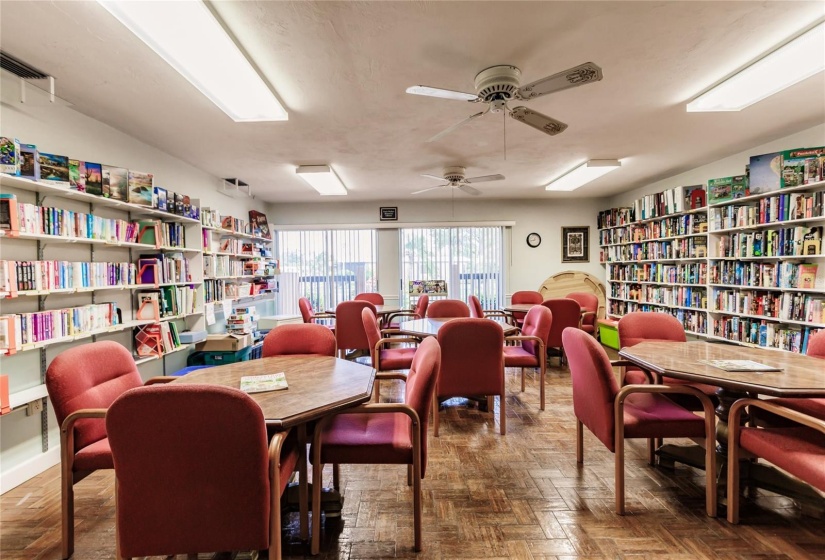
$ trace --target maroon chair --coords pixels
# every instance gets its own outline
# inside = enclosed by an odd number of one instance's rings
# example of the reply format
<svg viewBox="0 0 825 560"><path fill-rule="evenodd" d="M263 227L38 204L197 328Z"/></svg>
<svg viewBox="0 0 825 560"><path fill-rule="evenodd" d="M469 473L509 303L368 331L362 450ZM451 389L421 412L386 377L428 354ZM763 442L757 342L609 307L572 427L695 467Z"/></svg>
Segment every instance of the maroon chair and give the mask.
<svg viewBox="0 0 825 560"><path fill-rule="evenodd" d="M552 314L552 326L547 343L548 348L558 349L560 356L560 365L564 365L565 361L565 349L563 345L562 332L569 327L579 328L581 316L581 308L578 302L574 300L565 298L552 298L544 301L540 304L550 310Z"/></svg>
<svg viewBox="0 0 825 560"><path fill-rule="evenodd" d="M335 357L336 353L336 343L335 336L330 329L322 325L310 323L308 324L288 324L277 326L268 333L263 341L262 356L266 357L290 355L319 355Z"/></svg>
<svg viewBox="0 0 825 560"><path fill-rule="evenodd" d="M407 321L426 318L429 301L428 295L423 294L418 297L415 308L411 311L400 311L392 314L387 317L386 322L389 329L394 330L398 329L401 321Z"/></svg>
<svg viewBox="0 0 825 560"><path fill-rule="evenodd" d="M448 299L437 300L428 305L427 312L427 318L466 318L470 317L470 309L465 303L459 300Z"/></svg>
<svg viewBox="0 0 825 560"><path fill-rule="evenodd" d="M356 300L339 303L336 309L336 327L335 334L339 357L345 358L348 350L362 351L366 353L370 352L371 348L365 332L361 316L362 310L366 308L371 310L375 316L376 312L375 305L367 301Z"/></svg>
<svg viewBox="0 0 825 560"><path fill-rule="evenodd" d="M270 559L280 558L280 497L299 458L294 438L287 439L287 432L280 432L268 443L265 423L261 409L251 397L234 388L206 385L172 385L133 389L125 393L112 404L106 418L116 477L116 529L118 558L187 554L206 552L268 549Z"/></svg>
<svg viewBox="0 0 825 560"><path fill-rule="evenodd" d="M728 438L729 442L727 502L727 518L729 523L739 523L740 459L741 450L766 460L778 467L825 493L825 420L812 417L776 404L779 399L765 401L754 399L739 399L731 408L730 413ZM793 427L762 428L741 426L741 416L746 406L750 413L757 410L768 414L772 417L780 417L793 423Z"/></svg>
<svg viewBox="0 0 825 560"><path fill-rule="evenodd" d="M598 317L599 301L598 297L594 294L590 292L574 292L566 295L566 298L575 300L579 303L581 310L581 329L590 334L595 336L596 332L596 321Z"/></svg>
<svg viewBox="0 0 825 560"><path fill-rule="evenodd" d="M544 298L540 292L534 291L518 291L512 294L511 301L512 304L541 304L544 300ZM526 312L513 312L512 315L515 322L516 326L521 327L526 315Z"/></svg>
<svg viewBox="0 0 825 560"><path fill-rule="evenodd" d="M406 380L407 374L400 370L409 370L417 350L416 347L382 348L390 344L403 343L411 343L418 344L419 339L411 337L403 337L383 338L376 317L370 310L365 308L361 313L363 325L370 346L371 362L373 367L376 371L374 390L377 403L380 399L380 379L399 379Z"/></svg>
<svg viewBox="0 0 825 560"><path fill-rule="evenodd" d="M298 301L299 308L304 323L316 323L321 324L329 328L334 330L334 325L333 321L335 318L335 313L315 313L311 303L309 299L305 297L301 297Z"/></svg>
<svg viewBox="0 0 825 560"><path fill-rule="evenodd" d="M470 318L461 318L447 322L439 329L437 338L441 347L442 361L436 392L437 400L455 397L487 397L489 411L494 414L492 396L499 396L500 404L499 418L501 435L506 435L506 411L503 344L504 340L503 329L497 324L486 319ZM434 406L434 434L437 438L439 432L439 421L438 402Z"/></svg>
<svg viewBox="0 0 825 560"><path fill-rule="evenodd" d="M384 305L385 301L383 297L380 293L372 292L368 292L364 293L361 293L355 296L354 300L359 301L367 301L375 305Z"/></svg>
<svg viewBox="0 0 825 560"><path fill-rule="evenodd" d="M578 328L568 327L563 334L564 344L570 364L574 412L577 419L577 464L583 464L583 424L615 455L615 486L616 512L623 516L625 509L624 471L624 440L628 438L648 438L650 464L654 464L653 441L658 438L675 437L682 438L697 437L706 439L706 511L709 516L716 517L716 464L714 407L709 398L700 391L688 386L644 385L629 385L619 388L609 359L603 347L592 337ZM700 417L663 396L674 393L691 395L703 402L704 418Z"/></svg>
<svg viewBox="0 0 825 560"><path fill-rule="evenodd" d="M100 341L73 347L56 356L47 369L45 382L60 430L61 456L62 559L68 559L74 551L74 502L73 485L97 470L114 468L104 419L108 408L118 396L130 389L142 386L143 382L131 353L124 346L112 341ZM146 384L173 381L174 377L149 379Z"/></svg>
<svg viewBox="0 0 825 560"><path fill-rule="evenodd" d="M526 315L520 335L507 336L504 342L521 342L521 345L509 346L504 346L504 367L521 367L521 392L525 391L525 367L538 368L540 373L540 410L545 410L546 346L553 320L552 313L545 306L536 305Z"/></svg>
<svg viewBox="0 0 825 560"><path fill-rule="evenodd" d="M320 504L323 464L332 462L335 473L339 464L408 464L408 484L413 484L414 520L414 547L417 552L422 549L422 520L421 480L425 474L427 462L427 437L428 419L439 372L441 356L438 343L431 337L421 343L411 365L405 388L405 403L370 403L323 419L318 425L312 447L313 469L313 495L312 506L313 516L311 549L313 554L318 554L320 539Z"/></svg>
<svg viewBox="0 0 825 560"><path fill-rule="evenodd" d="M511 315L501 310L485 310L483 309L479 299L474 295L470 295L468 299L468 305L470 309L470 316L474 318L486 318L490 319L496 317L509 322L511 319Z"/></svg>

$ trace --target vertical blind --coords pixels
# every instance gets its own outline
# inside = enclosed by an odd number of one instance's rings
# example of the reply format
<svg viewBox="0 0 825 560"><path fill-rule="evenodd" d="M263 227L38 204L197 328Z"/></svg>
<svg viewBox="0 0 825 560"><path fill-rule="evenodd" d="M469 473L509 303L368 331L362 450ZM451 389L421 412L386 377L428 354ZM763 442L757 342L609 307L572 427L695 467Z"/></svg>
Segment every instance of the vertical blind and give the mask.
<svg viewBox="0 0 825 560"><path fill-rule="evenodd" d="M400 243L402 290L401 300L405 306L411 306L410 283L414 281L428 281L443 280L447 282L448 297L467 301L469 295L476 295L485 309L500 308L504 302L504 248L502 227L445 227L441 228L404 228L400 230Z"/></svg>
<svg viewBox="0 0 825 560"><path fill-rule="evenodd" d="M353 299L360 292L378 292L376 272L376 239L375 230L324 230L320 231L277 231L278 252L283 273L296 273L298 277L299 295L309 299L316 310L335 307L339 302Z"/></svg>

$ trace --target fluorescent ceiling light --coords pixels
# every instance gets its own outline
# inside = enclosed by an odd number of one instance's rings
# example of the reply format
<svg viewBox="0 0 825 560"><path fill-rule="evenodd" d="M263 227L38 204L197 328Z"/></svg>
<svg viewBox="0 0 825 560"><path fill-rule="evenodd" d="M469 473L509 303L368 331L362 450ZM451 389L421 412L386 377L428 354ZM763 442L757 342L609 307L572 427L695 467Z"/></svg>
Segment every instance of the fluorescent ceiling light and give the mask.
<svg viewBox="0 0 825 560"><path fill-rule="evenodd" d="M412 86L406 89L406 92L412 94L434 97L439 97L448 99L472 101L473 100L478 99L478 95L461 92L457 91L434 88L427 86L420 85L416 86Z"/></svg>
<svg viewBox="0 0 825 560"><path fill-rule="evenodd" d="M739 72L687 104L687 112L739 111L805 79L825 70L825 22L808 31Z"/></svg>
<svg viewBox="0 0 825 560"><path fill-rule="evenodd" d="M326 165L306 165L297 167L296 173L322 195L346 195L347 191L340 179L330 167Z"/></svg>
<svg viewBox="0 0 825 560"><path fill-rule="evenodd" d="M616 160L590 160L556 179L550 182L545 188L548 191L572 191L620 167L622 162Z"/></svg>
<svg viewBox="0 0 825 560"><path fill-rule="evenodd" d="M236 122L274 121L287 120L288 115L270 88L254 68L206 5L201 0L173 1L121 1L97 0L101 5Z"/></svg>

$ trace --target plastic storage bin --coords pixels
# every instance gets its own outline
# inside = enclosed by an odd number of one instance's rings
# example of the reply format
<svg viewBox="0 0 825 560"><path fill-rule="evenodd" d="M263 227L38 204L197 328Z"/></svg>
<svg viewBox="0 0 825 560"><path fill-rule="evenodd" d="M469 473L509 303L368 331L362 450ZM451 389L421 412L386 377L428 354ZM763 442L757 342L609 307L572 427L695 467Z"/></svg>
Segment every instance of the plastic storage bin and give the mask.
<svg viewBox="0 0 825 560"><path fill-rule="evenodd" d="M215 366L229 364L249 360L253 347L250 346L236 351L205 351L195 352L190 355L187 361L187 366L196 366L200 365L211 366Z"/></svg>
<svg viewBox="0 0 825 560"><path fill-rule="evenodd" d="M207 365L197 365L193 366L188 366L171 374L171 376L182 376L187 374L193 371L200 369L211 367Z"/></svg>
<svg viewBox="0 0 825 560"><path fill-rule="evenodd" d="M618 322L610 319L600 319L598 322L600 343L606 346L618 350L620 349L620 344L618 332Z"/></svg>

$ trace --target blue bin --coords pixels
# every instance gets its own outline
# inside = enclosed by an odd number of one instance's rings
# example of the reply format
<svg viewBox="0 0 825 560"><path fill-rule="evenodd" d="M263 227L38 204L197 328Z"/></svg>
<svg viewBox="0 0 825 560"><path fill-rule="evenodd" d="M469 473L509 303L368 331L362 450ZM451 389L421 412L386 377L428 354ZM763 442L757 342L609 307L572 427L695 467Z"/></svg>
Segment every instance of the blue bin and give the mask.
<svg viewBox="0 0 825 560"><path fill-rule="evenodd" d="M182 376L199 369L207 368L213 366L203 365L198 365L194 366L189 366L175 372L170 375L172 376Z"/></svg>

